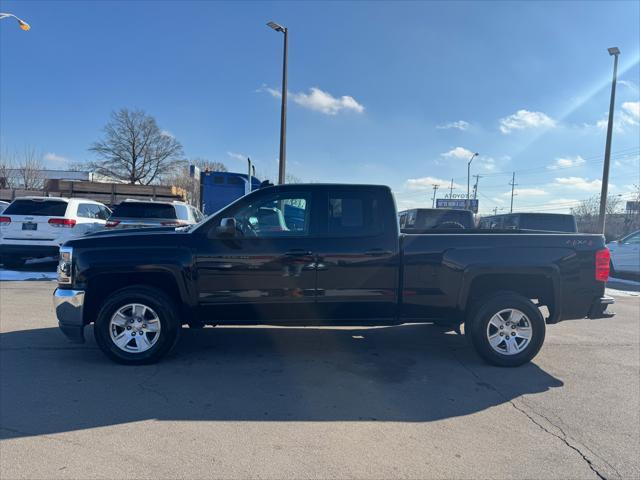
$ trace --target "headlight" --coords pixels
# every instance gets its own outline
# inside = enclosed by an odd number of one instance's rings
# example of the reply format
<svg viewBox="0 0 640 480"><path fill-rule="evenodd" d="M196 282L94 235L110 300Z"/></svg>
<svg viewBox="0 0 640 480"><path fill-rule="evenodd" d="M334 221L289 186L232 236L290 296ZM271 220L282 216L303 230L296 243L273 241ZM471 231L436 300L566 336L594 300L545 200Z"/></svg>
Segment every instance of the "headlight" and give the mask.
<svg viewBox="0 0 640 480"><path fill-rule="evenodd" d="M62 246L60 249L60 254L58 266L57 271L57 280L59 284L72 284L72 255L73 249L70 247L66 247Z"/></svg>

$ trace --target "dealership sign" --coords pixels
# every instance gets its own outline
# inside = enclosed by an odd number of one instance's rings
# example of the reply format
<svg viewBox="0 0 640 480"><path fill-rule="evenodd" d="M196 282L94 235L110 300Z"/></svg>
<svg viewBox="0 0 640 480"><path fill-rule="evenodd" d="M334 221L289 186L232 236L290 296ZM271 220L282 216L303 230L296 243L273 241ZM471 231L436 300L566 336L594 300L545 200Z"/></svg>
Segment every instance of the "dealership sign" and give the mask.
<svg viewBox="0 0 640 480"><path fill-rule="evenodd" d="M436 199L436 208L468 209L473 211L474 213L478 213L478 208L479 200L477 199L455 198L446 198L444 199Z"/></svg>

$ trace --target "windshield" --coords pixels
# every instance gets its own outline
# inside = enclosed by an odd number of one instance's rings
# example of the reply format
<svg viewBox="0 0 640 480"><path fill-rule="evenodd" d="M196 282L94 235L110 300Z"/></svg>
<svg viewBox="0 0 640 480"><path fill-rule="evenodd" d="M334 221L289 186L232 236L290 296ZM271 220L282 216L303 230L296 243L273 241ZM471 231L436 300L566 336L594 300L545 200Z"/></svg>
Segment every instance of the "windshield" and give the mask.
<svg viewBox="0 0 640 480"><path fill-rule="evenodd" d="M66 212L68 204L66 201L58 200L46 200L24 199L16 200L10 205L6 209L3 213L6 215L12 215L47 216L64 216Z"/></svg>

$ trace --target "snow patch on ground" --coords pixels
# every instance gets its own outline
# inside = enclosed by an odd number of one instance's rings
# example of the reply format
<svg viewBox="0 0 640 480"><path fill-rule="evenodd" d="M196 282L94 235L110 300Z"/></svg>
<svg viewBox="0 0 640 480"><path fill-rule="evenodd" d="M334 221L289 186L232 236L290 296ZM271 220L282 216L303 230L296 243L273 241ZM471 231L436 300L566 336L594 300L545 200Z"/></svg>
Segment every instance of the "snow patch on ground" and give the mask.
<svg viewBox="0 0 640 480"><path fill-rule="evenodd" d="M617 296L622 297L640 297L640 292L636 291L630 291L620 290L609 288L607 288L605 293L608 295L615 297Z"/></svg>

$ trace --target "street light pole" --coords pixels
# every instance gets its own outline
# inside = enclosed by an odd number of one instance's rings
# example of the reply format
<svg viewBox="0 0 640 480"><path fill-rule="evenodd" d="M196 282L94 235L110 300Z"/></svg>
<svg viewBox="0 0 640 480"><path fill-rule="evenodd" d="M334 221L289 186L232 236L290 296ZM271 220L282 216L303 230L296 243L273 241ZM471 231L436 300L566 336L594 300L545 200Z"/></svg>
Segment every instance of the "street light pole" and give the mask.
<svg viewBox="0 0 640 480"><path fill-rule="evenodd" d="M0 20L7 18L13 18L17 20L21 29L25 31L26 31L30 30L30 26L29 24L18 17L12 14L8 13L0 13Z"/></svg>
<svg viewBox="0 0 640 480"><path fill-rule="evenodd" d="M288 29L274 22L271 21L266 24L274 30L284 34L283 63L282 83L281 106L281 118L280 141L279 165L278 184L285 184L286 168L286 120L287 98L287 83L288 77L287 73L288 55Z"/></svg>
<svg viewBox="0 0 640 480"><path fill-rule="evenodd" d="M612 138L616 86L618 58L620 51L616 46L608 49L609 54L614 57L614 65L611 92L609 113L606 142L601 191L598 226L598 230L604 234L605 230L606 211L606 207L608 191L608 184L610 165L610 157Z"/></svg>
<svg viewBox="0 0 640 480"><path fill-rule="evenodd" d="M465 206L467 210L469 209L470 189L470 166L474 158L479 155L476 151L471 157L468 162L467 187L467 192Z"/></svg>

